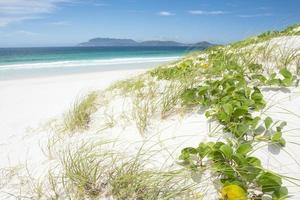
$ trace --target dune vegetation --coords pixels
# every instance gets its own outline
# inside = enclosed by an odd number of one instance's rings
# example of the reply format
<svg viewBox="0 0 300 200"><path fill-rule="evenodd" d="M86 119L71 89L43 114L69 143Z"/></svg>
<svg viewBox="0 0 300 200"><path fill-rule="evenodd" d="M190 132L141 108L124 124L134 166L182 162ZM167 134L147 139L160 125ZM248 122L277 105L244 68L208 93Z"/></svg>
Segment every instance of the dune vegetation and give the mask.
<svg viewBox="0 0 300 200"><path fill-rule="evenodd" d="M97 102L97 94L96 92L92 92L74 104L73 109L69 109L71 110L65 115L64 120L63 130L61 131L68 132L80 131L82 130L87 129L91 119L91 115L95 112L96 112Z"/></svg>
<svg viewBox="0 0 300 200"><path fill-rule="evenodd" d="M31 199L152 199L198 199L249 200L268 199L281 200L293 197L285 183L289 183L300 192L300 181L295 177L287 176L264 165L264 158L255 153L266 146L284 150L290 143L285 137L289 125L285 120L269 115L267 111L272 107L272 103L267 97L267 91L291 91L298 88L300 71L300 25L294 25L282 31L272 31L238 42L224 46L211 47L203 51L195 52L174 63L158 67L126 80L119 81L103 91L92 92L79 101L57 122L50 136L46 154L51 156L51 162L47 168L47 173L38 179L23 174L21 181L17 171L6 177L13 180L11 184L17 192L7 192L8 197L13 194L18 199L26 198ZM197 145L191 145L182 139L183 145L177 146L172 144L170 149L163 147L164 140L168 142L174 138L154 140L157 135L154 131L157 124L171 124L173 119L182 119L191 115L204 118L209 127L207 133L208 141L196 141ZM135 135L134 144L119 143L119 135ZM292 48L287 42L292 39L299 43ZM299 115L288 110L284 111L299 119ZM116 137L111 137L119 131ZM5 185L10 186L9 180ZM166 151L168 155L161 155ZM0 181L0 187L4 187Z"/></svg>

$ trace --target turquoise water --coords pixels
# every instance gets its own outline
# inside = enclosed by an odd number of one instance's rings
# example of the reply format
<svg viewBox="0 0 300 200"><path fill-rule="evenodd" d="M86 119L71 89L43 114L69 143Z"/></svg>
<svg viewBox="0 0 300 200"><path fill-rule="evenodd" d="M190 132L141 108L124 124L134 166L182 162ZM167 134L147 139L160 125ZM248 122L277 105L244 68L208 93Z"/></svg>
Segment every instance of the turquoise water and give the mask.
<svg viewBox="0 0 300 200"><path fill-rule="evenodd" d="M134 68L144 68L147 63L158 63L171 61L177 59L189 52L195 50L187 47L52 47L50 48L0 48L0 80L6 79L39 76L56 75L70 73L76 73L96 71L115 70Z"/></svg>

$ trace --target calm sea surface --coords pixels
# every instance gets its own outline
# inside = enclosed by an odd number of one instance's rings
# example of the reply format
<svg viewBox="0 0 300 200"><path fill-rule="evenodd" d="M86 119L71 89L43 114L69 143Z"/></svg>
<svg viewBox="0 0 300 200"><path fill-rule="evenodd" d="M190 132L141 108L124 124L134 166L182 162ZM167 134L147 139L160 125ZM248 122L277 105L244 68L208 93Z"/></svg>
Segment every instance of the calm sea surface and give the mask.
<svg viewBox="0 0 300 200"><path fill-rule="evenodd" d="M44 48L0 48L0 80L6 79L30 77L33 76L39 76L56 75L70 73L77 73L93 71L99 71L124 69L133 68L144 68L147 63L157 63L168 62L177 59L186 54L194 50L203 50L186 47L50 47Z"/></svg>

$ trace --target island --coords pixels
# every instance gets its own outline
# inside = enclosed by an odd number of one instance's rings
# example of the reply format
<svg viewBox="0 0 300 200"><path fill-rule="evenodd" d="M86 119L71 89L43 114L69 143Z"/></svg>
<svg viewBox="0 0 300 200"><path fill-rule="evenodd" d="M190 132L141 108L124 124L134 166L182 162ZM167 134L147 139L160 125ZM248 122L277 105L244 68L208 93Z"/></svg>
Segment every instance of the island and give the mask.
<svg viewBox="0 0 300 200"><path fill-rule="evenodd" d="M201 47L205 48L217 45L206 41L204 41L192 44L182 43L174 41L168 41L154 40L138 42L132 39L126 39L106 38L94 38L92 39L91 39L87 42L80 43L78 46L87 47L103 47L124 46L131 46L135 47L138 46L153 47L157 46L162 47L182 47L186 46L197 47Z"/></svg>

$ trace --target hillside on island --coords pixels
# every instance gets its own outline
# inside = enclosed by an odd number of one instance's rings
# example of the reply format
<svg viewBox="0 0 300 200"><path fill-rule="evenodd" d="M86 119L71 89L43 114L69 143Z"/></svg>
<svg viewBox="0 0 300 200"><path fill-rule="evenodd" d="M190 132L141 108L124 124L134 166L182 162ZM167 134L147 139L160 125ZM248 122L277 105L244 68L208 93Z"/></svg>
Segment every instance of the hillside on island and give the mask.
<svg viewBox="0 0 300 200"><path fill-rule="evenodd" d="M88 47L110 47L114 46L118 47L122 46L131 47L141 46L142 47L152 47L150 46L156 47L154 46L163 47L171 47L190 46L195 47L193 46L205 48L212 46L214 46L214 44L205 41L194 44L186 44L178 42L172 41L165 41L155 40L139 42L136 41L131 39L125 39L105 38L95 38L88 41L89 42L80 43L79 46Z"/></svg>
<svg viewBox="0 0 300 200"><path fill-rule="evenodd" d="M0 189L6 197L11 193L20 198L24 196L33 199L110 199L123 200L127 199L144 200L169 199L192 200L267 200L300 199L300 113L300 23L279 31L272 31L224 46L214 46L202 51L196 51L175 62L160 66L119 81L100 91L92 91L76 101L62 117L48 123L47 130L37 136L46 138L38 145L42 147L45 158L40 164L41 172L30 173L30 162L25 167L11 173L0 173ZM134 40L94 39L89 44L115 45L136 44ZM157 46L156 42L148 42Z"/></svg>

